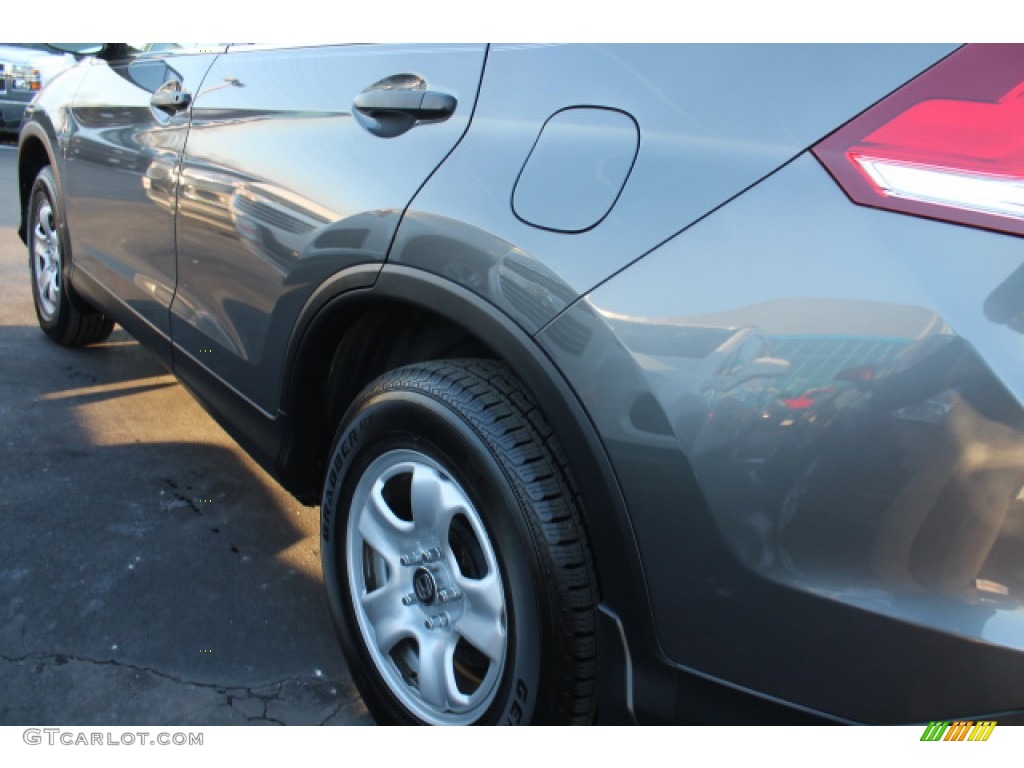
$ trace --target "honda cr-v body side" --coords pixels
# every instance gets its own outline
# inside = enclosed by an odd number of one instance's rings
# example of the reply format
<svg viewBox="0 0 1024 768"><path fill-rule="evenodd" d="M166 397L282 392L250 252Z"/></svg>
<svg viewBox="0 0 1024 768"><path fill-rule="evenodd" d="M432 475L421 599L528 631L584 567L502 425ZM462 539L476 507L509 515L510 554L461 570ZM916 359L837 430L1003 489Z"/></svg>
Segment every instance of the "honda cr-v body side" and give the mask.
<svg viewBox="0 0 1024 768"><path fill-rule="evenodd" d="M116 321L155 351L241 444L299 499L320 504L325 584L346 657L370 710L382 723L516 723L829 720L891 723L1001 716L1024 711L1024 296L1022 224L1024 46L227 46L140 52L115 44L55 82L30 108L20 140L19 175L37 314L44 331L64 345L101 342Z"/></svg>

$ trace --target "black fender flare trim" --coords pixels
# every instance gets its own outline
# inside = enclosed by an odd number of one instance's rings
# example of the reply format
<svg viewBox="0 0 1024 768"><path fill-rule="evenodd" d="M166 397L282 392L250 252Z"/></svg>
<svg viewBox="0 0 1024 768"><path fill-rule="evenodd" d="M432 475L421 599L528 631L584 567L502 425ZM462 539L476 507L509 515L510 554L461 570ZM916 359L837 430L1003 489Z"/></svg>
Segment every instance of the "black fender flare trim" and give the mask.
<svg viewBox="0 0 1024 768"><path fill-rule="evenodd" d="M301 312L289 343L286 370L292 371L303 354L303 346L323 324L381 302L399 302L426 310L468 330L495 351L516 373L536 399L559 438L579 486L591 546L600 582L603 610L622 619L628 630L620 639L630 646L613 652L613 658L631 666L640 663L661 666L666 662L657 644L649 595L638 547L615 472L595 426L567 380L539 344L506 314L469 289L435 274L402 265L373 263L354 266L336 274L315 291ZM622 703L621 680L632 675L629 669L612 674L601 674L601 701ZM288 379L282 389L282 411L285 415L302 395L300 382ZM280 475L285 475L290 439L285 437L279 459ZM672 707L670 694L654 707ZM616 681L615 690L604 691L605 681ZM626 711L633 710L633 701L625 701Z"/></svg>
<svg viewBox="0 0 1024 768"><path fill-rule="evenodd" d="M65 198L62 183L62 168L58 167L53 146L55 135L51 135L40 122L26 122L23 127L20 134L18 144L19 148L17 168L20 208L18 234L23 243L27 243L26 218L26 206L28 201L24 194L23 180L21 178L22 148L29 140L38 140L48 158L62 206ZM61 220L65 221L62 213ZM31 180L27 181L31 186Z"/></svg>

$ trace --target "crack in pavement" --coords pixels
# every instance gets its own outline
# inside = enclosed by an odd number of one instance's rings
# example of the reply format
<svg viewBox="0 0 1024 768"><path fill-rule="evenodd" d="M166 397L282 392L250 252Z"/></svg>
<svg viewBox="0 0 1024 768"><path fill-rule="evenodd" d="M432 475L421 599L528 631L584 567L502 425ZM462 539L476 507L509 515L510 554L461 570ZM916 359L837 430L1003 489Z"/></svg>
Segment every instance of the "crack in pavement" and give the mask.
<svg viewBox="0 0 1024 768"><path fill-rule="evenodd" d="M339 702L338 704L332 712L317 725L324 726L332 719L338 715L345 706L345 702Z"/></svg>
<svg viewBox="0 0 1024 768"><path fill-rule="evenodd" d="M189 679L144 666L114 659L98 659L58 653L31 653L20 656L10 656L0 653L0 663L22 664L35 662L47 666L62 666L70 662L118 668L151 675L179 685L211 690L224 698L226 705L243 716L248 723L287 725L286 721L269 710L275 701L284 706L296 705L284 696L285 686L292 685L311 690L325 705L330 699L339 699L326 717L318 716L319 725L324 725L339 714L345 707L358 699L356 692L339 696L339 689L351 688L350 681L343 679L310 678L291 676L264 683L246 686L222 684Z"/></svg>
<svg viewBox="0 0 1024 768"><path fill-rule="evenodd" d="M17 657L10 657L0 653L0 661L15 663L30 661L45 661L49 660L59 665L63 665L69 661L73 661L98 665L109 665L146 673L180 684L209 688L225 693L230 690L250 690L278 686L290 681L303 682L305 678L294 676L253 686L223 685L215 683L209 683L182 678L151 668L113 659L95 659L67 654L35 653Z"/></svg>

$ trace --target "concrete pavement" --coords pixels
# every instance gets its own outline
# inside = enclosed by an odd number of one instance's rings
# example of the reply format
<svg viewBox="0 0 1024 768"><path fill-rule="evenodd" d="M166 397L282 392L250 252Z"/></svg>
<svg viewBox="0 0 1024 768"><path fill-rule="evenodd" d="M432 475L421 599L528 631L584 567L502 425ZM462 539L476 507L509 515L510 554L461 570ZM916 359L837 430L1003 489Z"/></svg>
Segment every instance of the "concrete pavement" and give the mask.
<svg viewBox="0 0 1024 768"><path fill-rule="evenodd" d="M52 344L36 326L29 284L26 251L17 236L16 151L0 143L0 725L76 725L367 724L372 722L352 684L329 618L319 565L318 510L299 505L250 460L151 356L120 328L106 344L75 351Z"/></svg>

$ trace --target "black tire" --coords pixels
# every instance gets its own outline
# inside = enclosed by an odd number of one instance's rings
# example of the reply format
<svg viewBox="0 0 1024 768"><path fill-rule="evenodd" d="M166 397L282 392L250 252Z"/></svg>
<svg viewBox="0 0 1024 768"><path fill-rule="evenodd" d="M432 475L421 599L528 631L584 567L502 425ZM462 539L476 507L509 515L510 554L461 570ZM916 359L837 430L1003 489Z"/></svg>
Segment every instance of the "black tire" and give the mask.
<svg viewBox="0 0 1024 768"><path fill-rule="evenodd" d="M340 425L330 458L321 511L323 567L329 600L350 670L372 715L381 723L569 724L591 722L595 712L597 582L572 479L561 449L540 412L505 366L486 360L453 360L416 364L382 375L359 394ZM440 615L446 623L432 630L425 625ZM438 693L438 674L448 682ZM384 513L371 503L384 499ZM452 648L450 660L439 647ZM399 553L413 558L402 564Z"/></svg>
<svg viewBox="0 0 1024 768"><path fill-rule="evenodd" d="M39 172L34 182L28 204L27 238L32 290L35 308L40 327L53 341L65 346L83 346L106 340L115 325L111 319L84 306L81 301L72 296L68 279L70 265L66 229L53 175L49 166L45 166Z"/></svg>

